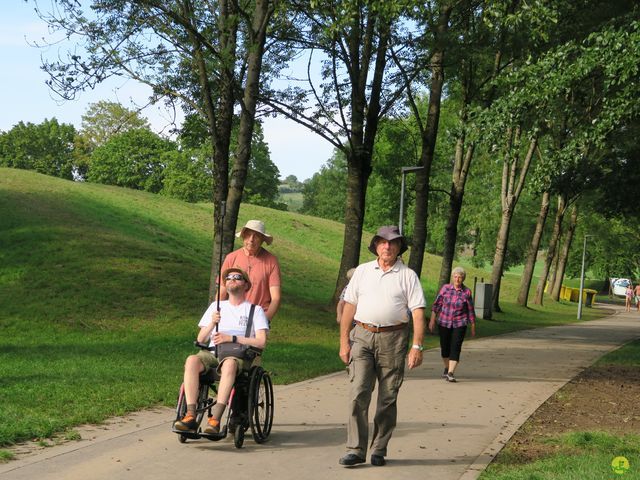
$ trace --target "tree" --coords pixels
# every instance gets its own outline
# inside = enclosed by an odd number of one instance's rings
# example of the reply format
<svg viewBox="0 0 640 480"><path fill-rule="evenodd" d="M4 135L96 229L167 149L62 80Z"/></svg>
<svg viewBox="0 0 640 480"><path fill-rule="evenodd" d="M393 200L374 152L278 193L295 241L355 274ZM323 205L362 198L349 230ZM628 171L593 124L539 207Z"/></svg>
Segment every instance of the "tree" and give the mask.
<svg viewBox="0 0 640 480"><path fill-rule="evenodd" d="M420 114L420 110L412 99L411 88L407 88L408 97L421 134L421 152L420 165L424 168L416 173L416 183L415 188L416 202L412 243L409 261L409 265L420 277L422 270L422 266L427 237L427 227L429 192L431 170L434 159L439 124L441 101L445 79L444 61L446 46L449 42L447 37L453 5L446 1L441 3L434 28L429 24L425 30L433 33L434 38L430 61L431 73L429 100L426 119L423 124Z"/></svg>
<svg viewBox="0 0 640 480"><path fill-rule="evenodd" d="M333 297L334 304L345 284L347 270L359 263L364 219L367 187L372 168L372 155L380 118L397 103L405 84L394 77L389 56L389 45L405 45L409 50L412 43L407 41L406 24L402 21L412 2L407 1L369 0L362 2L334 2L325 0L312 1L290 1L295 16L291 24L295 30L280 39L300 55L307 55L308 65L306 78L307 88L291 87L281 92L270 92L265 100L274 111L302 124L327 140L344 155L347 162L346 200L343 206L345 227L342 256ZM318 51L322 56L321 82L315 82L310 67ZM416 56L406 55L409 61L414 62Z"/></svg>
<svg viewBox="0 0 640 480"><path fill-rule="evenodd" d="M547 282L552 262L555 256L557 247L559 243L564 216L568 204L566 194L560 192L557 199L557 205L554 224L550 240L547 249L544 266L537 285L534 301L535 304L542 305L544 297L544 292L547 287Z"/></svg>
<svg viewBox="0 0 640 480"><path fill-rule="evenodd" d="M548 189L542 193L540 210L538 215L534 232L532 236L530 245L527 251L527 255L521 278L521 284L517 300L518 304L525 307L527 306L530 287L534 269L548 213L550 204L550 195Z"/></svg>
<svg viewBox="0 0 640 480"><path fill-rule="evenodd" d="M520 142L521 131L519 125L512 134L510 128L508 132L507 147L503 162L501 197L502 213L500 227L497 237L491 279L493 287L492 298L492 311L501 311L499 304L499 296L501 281L503 274L511 224L515 209L522 192L527 174L538 142L537 133L531 139L524 159L520 163Z"/></svg>
<svg viewBox="0 0 640 480"><path fill-rule="evenodd" d="M61 124L54 118L50 120L46 119L41 123L37 124L20 122L7 132L1 132L0 137L0 166L30 170L49 175L67 179L73 179L74 169L74 141L76 134L75 126L68 124Z"/></svg>
<svg viewBox="0 0 640 480"><path fill-rule="evenodd" d="M347 170L347 164L342 153L336 152L330 160L310 179L305 182L303 188L303 204L300 212L303 213L339 221L344 217L344 206L346 199L346 186L345 181Z"/></svg>
<svg viewBox="0 0 640 480"><path fill-rule="evenodd" d="M76 48L65 58L44 62L44 68L50 75L49 86L64 98L72 98L80 91L90 88L111 76L119 76L136 80L152 87L151 104L163 99L171 105L178 101L188 113L194 113L205 119L211 146L215 219L213 250L208 299L214 299L220 252L227 253L233 248L234 234L248 166L265 49L266 33L275 9L274 0L140 0L132 2L126 0L94 1L90 4L91 14L85 14L83 4L74 0L55 0L51 13L36 9L52 30L61 32L76 41ZM230 145L234 110L237 106L240 113L238 142L233 167L229 169ZM270 70L276 70L282 62L275 45ZM220 221L222 200L227 202L224 226Z"/></svg>
<svg viewBox="0 0 640 480"><path fill-rule="evenodd" d="M506 65L510 65L519 53L514 47L516 38L521 38L528 33L523 30L514 35L510 27L510 20L512 22L520 2L499 2L489 5L467 2L459 8L460 14L451 33L459 39L454 52L454 67L451 71L452 81L450 85L451 93L459 102L459 124L456 130L455 151L452 167L451 182L449 190L449 209L444 235L444 245L439 280L439 286L449 282L455 253L458 234L458 225L462 208L466 185L472 161L476 152L478 139L470 135L472 122L470 116L475 107L481 110L490 106L496 93L491 83ZM530 8L524 12L530 15L534 9Z"/></svg>
<svg viewBox="0 0 640 480"><path fill-rule="evenodd" d="M176 146L171 141L163 139L156 134L147 129L134 129L114 136L102 146L96 148L91 157L91 165L86 179L91 182L114 185L156 193L160 192L163 185L164 159L165 155L176 151Z"/></svg>
<svg viewBox="0 0 640 480"><path fill-rule="evenodd" d="M283 209L285 205L278 202L279 171L276 165L271 160L268 146L265 142L261 124L257 122L254 130L247 176L243 193L243 202L274 208ZM207 129L206 124L200 117L189 114L186 118L179 136L180 143L183 148L198 151L200 155L210 150L210 145L207 139ZM231 150L237 150L239 118L235 117L231 140ZM211 168L205 168L200 170L199 175L207 175L212 178ZM212 199L212 188L211 193L207 198Z"/></svg>
<svg viewBox="0 0 640 480"><path fill-rule="evenodd" d="M213 196L210 154L206 148L200 149L190 149L165 152L162 156L164 167L161 194L190 202L210 202Z"/></svg>
<svg viewBox="0 0 640 480"><path fill-rule="evenodd" d="M564 242L562 250L559 251L558 264L555 274L555 280L551 286L551 297L556 301L558 301L560 296L562 284L564 277L565 270L569 255L570 250L577 224L578 216L578 209L576 204L574 203L572 207L569 224L566 230L566 234L564 236Z"/></svg>
<svg viewBox="0 0 640 480"><path fill-rule="evenodd" d="M100 101L95 103L90 104L82 118L80 135L84 137L89 146L93 149L106 143L110 138L119 133L123 133L129 130L142 128L149 129L150 126L146 118L140 117L140 112L128 109L117 102L104 101Z"/></svg>
<svg viewBox="0 0 640 480"><path fill-rule="evenodd" d="M262 127L258 122L254 131L247 176L243 194L243 201L253 204L282 210L286 208L286 204L278 203L279 193L279 171L276 165L271 160L268 146L265 142Z"/></svg>

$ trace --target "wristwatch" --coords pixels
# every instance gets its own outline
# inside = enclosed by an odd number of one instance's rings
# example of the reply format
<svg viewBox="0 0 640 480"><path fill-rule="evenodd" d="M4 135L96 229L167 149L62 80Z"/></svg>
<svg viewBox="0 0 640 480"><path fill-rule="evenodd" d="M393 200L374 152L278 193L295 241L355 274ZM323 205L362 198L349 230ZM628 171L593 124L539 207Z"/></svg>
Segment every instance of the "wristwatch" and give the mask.
<svg viewBox="0 0 640 480"><path fill-rule="evenodd" d="M424 346L416 344L413 344L412 347L412 349L415 349L420 351L421 353L424 349Z"/></svg>

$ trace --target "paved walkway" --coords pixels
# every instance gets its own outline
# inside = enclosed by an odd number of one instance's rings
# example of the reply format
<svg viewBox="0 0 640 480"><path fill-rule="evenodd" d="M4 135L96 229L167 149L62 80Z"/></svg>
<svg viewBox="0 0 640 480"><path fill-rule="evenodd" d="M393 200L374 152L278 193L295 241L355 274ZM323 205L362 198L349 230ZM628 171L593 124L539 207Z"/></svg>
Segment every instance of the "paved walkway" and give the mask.
<svg viewBox="0 0 640 480"><path fill-rule="evenodd" d="M424 365L408 374L400 394L398 425L389 446L387 466L380 468L367 464L352 468L339 467L337 460L344 452L347 393L346 373L342 372L305 382L276 388L275 424L269 442L257 446L249 435L242 450L235 449L231 437L217 443L201 440L179 444L176 435L169 432L174 410L160 409L116 420L107 427L88 427L82 430L82 440L46 449L39 453L0 466L0 477L4 480L27 479L104 480L121 479L208 478L213 475L223 479L241 478L290 480L365 479L475 479L518 428L546 399L577 374L604 354L633 339L640 338L640 315L636 312L626 314L618 307L615 315L582 324L525 331L491 338L467 341L463 348L462 362L457 371L458 383L450 384L440 379L441 363L437 350L426 352Z"/></svg>

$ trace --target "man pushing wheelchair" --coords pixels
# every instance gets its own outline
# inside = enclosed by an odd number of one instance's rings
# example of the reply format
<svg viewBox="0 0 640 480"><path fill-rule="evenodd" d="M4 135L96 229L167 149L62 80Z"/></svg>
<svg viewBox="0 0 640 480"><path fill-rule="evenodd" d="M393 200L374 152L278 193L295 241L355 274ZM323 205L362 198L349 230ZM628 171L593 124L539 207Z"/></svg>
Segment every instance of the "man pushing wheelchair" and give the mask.
<svg viewBox="0 0 640 480"><path fill-rule="evenodd" d="M211 415L203 432L207 435L216 435L220 433L220 423L229 402L236 378L238 374L251 368L253 358L252 351L265 349L269 324L264 311L260 306L252 305L246 298L246 293L252 287L246 272L238 268L227 268L220 277L229 296L228 300L212 303L202 317L198 324L200 328L197 338L199 344L209 343L213 350L205 349L186 358L184 374L184 394L186 401L186 413L182 418L175 421L173 428L176 433L185 432L196 432L199 427L198 417L196 413L201 376L214 369L219 379L216 402L211 408Z"/></svg>

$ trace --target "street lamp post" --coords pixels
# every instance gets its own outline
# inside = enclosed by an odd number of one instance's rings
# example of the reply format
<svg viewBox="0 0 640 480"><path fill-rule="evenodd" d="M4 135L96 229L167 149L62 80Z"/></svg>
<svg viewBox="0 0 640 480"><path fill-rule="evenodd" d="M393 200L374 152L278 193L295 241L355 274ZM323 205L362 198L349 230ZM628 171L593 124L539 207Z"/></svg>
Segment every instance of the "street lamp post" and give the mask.
<svg viewBox="0 0 640 480"><path fill-rule="evenodd" d="M584 285L585 267L586 245L587 241L587 237L590 237L594 235L584 235L583 250L581 268L580 285L578 306L577 319L580 320L582 315L583 295Z"/></svg>
<svg viewBox="0 0 640 480"><path fill-rule="evenodd" d="M399 226L398 224L400 234L403 234L404 212L404 202L405 182L405 178L407 173L416 172L423 169L423 166L416 166L410 167L404 166L406 167L401 167L402 178L401 179L401 190L400 205L399 222Z"/></svg>

